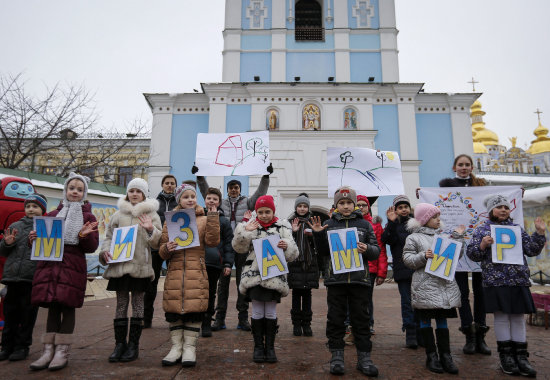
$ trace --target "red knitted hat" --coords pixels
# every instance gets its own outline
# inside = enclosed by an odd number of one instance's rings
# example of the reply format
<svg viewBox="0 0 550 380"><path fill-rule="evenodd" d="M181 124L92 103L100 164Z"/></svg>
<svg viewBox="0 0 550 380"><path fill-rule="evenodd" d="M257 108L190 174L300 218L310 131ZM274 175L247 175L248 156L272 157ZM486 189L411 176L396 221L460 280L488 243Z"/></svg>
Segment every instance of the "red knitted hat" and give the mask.
<svg viewBox="0 0 550 380"><path fill-rule="evenodd" d="M260 208L264 207L268 207L269 208L275 213L275 205L273 197L270 195L265 195L260 197L259 197L255 205L255 211L256 211Z"/></svg>
<svg viewBox="0 0 550 380"><path fill-rule="evenodd" d="M357 201L361 201L359 200L366 202L369 207L370 207L370 203L367 197L363 195L357 195Z"/></svg>

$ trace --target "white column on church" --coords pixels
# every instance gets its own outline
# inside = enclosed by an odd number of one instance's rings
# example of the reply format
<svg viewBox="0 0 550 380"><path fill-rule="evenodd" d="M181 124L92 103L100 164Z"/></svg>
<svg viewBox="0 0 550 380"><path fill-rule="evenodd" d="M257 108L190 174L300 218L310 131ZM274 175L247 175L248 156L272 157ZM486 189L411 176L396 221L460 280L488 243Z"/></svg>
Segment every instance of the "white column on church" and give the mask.
<svg viewBox="0 0 550 380"><path fill-rule="evenodd" d="M473 147L471 123L469 112L470 112L470 107L479 95L477 94L465 95L448 95L449 106L451 119L453 143L454 155L467 154L473 157L474 152Z"/></svg>
<svg viewBox="0 0 550 380"><path fill-rule="evenodd" d="M240 45L240 30L226 29L224 32L224 42L223 61L222 82L240 82L240 52L241 54Z"/></svg>
<svg viewBox="0 0 550 380"><path fill-rule="evenodd" d="M395 2L394 0L384 0L379 2L379 22L380 28L396 28Z"/></svg>
<svg viewBox="0 0 550 380"><path fill-rule="evenodd" d="M281 1L273 1L272 4L272 16L271 14L272 20L272 29L286 29L286 15L285 13L286 9L285 4L285 0Z"/></svg>
<svg viewBox="0 0 550 380"><path fill-rule="evenodd" d="M338 1L338 0L334 2L334 11L333 9L334 17L334 29L341 28L349 28L348 11L348 1Z"/></svg>
<svg viewBox="0 0 550 380"><path fill-rule="evenodd" d="M395 9L395 4L394 0L379 1L380 44L381 48L382 81L388 83L399 83L399 78L398 54L397 41L397 35Z"/></svg>
<svg viewBox="0 0 550 380"><path fill-rule="evenodd" d="M335 72L336 76L335 78L336 82L350 82L351 77L350 66L349 38L349 29L334 29L335 57Z"/></svg>
<svg viewBox="0 0 550 380"><path fill-rule="evenodd" d="M172 118L172 112L167 110L165 104L162 105L163 111L159 110L155 102L151 102L153 105L153 117L150 152L148 172L148 181L150 190L150 194L158 194L161 190L161 178L170 171L170 150L171 140ZM168 105L169 109L173 109L173 105Z"/></svg>
<svg viewBox="0 0 550 380"><path fill-rule="evenodd" d="M241 29L242 22L241 17L242 0L225 0L225 29Z"/></svg>
<svg viewBox="0 0 550 380"><path fill-rule="evenodd" d="M286 82L286 29L278 29L276 30L272 30L271 69L271 82ZM283 12L284 15L284 9Z"/></svg>

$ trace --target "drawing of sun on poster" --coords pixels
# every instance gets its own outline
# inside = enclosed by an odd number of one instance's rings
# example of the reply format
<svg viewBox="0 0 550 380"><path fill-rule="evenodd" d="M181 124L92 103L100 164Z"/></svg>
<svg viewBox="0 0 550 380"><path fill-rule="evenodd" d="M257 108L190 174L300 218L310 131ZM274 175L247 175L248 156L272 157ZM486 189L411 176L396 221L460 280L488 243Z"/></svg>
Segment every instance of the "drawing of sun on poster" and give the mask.
<svg viewBox="0 0 550 380"><path fill-rule="evenodd" d="M115 228L113 231L113 236L111 244L110 251L112 258L108 263L119 263L133 260L138 232L138 224L135 225Z"/></svg>
<svg viewBox="0 0 550 380"><path fill-rule="evenodd" d="M256 239L252 241L260 274L262 280L264 280L284 274L289 273L287 263L284 255L284 251L280 248L276 246L280 240L280 235L271 235L264 238Z"/></svg>
<svg viewBox="0 0 550 380"><path fill-rule="evenodd" d="M463 225L466 227L466 234L465 239L468 244L473 234L474 229L480 226L489 218L483 202L488 195L500 194L504 196L509 200L511 207L511 216L517 224L523 225L522 192L520 186L480 186L478 187L454 187L432 188L421 188L419 191L419 198L420 202L430 203L438 207L441 213L441 220L443 223L443 233L449 235L453 232L456 227ZM469 259L466 255L462 255L457 267L456 271L461 272L481 272L479 264Z"/></svg>
<svg viewBox="0 0 550 380"><path fill-rule="evenodd" d="M522 243L521 228L520 226L494 225L491 225L491 236L495 242L491 245L492 257L493 264L510 264L523 265L524 261Z"/></svg>
<svg viewBox="0 0 550 380"><path fill-rule="evenodd" d="M178 246L176 250L191 248L200 245L200 239L196 219L195 209L182 209L180 210L165 212L166 221L169 238L170 241L174 241Z"/></svg>
<svg viewBox="0 0 550 380"><path fill-rule="evenodd" d="M428 259L425 268L425 272L438 277L451 281L454 279L456 270L459 260L462 247L462 243L441 235L435 235L431 250L434 254L434 258Z"/></svg>
<svg viewBox="0 0 550 380"><path fill-rule="evenodd" d="M64 218L58 217L33 217L34 230L36 231L37 235L36 239L33 241L32 248L31 260L50 261L62 261L64 248L64 235L65 223Z"/></svg>
<svg viewBox="0 0 550 380"><path fill-rule="evenodd" d="M199 169L196 174L202 176L217 176L260 175L268 174L266 169L269 164L269 131L260 131L262 132L230 133L199 133L197 136L197 143L195 165Z"/></svg>
<svg viewBox="0 0 550 380"><path fill-rule="evenodd" d="M335 274L364 270L364 264L362 254L359 253L357 245L359 240L358 238L357 229L355 227L351 228L326 231L329 242L331 260L333 272Z"/></svg>
<svg viewBox="0 0 550 380"><path fill-rule="evenodd" d="M328 147L327 152L328 194L331 198L337 189L342 186L350 186L355 189L361 189L362 194L370 196L399 195L404 193L404 189L401 168L401 163L397 152L385 151L381 151L365 148Z"/></svg>

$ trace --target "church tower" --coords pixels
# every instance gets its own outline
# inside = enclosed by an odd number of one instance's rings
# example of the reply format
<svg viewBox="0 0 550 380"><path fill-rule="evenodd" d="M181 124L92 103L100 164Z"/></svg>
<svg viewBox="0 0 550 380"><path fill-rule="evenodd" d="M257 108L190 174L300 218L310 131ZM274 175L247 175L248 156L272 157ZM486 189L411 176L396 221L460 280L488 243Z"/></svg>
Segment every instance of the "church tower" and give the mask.
<svg viewBox="0 0 550 380"><path fill-rule="evenodd" d="M294 82L298 77L301 82L378 82L395 83L399 82L397 35L394 0L226 0L223 61L223 82L230 82L265 82Z"/></svg>

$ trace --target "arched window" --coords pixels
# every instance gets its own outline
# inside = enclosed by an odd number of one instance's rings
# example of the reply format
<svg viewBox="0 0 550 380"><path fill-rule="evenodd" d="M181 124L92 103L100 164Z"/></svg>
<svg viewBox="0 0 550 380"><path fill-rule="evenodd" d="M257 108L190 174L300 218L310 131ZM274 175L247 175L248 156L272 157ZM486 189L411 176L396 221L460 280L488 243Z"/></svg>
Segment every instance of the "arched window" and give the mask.
<svg viewBox="0 0 550 380"><path fill-rule="evenodd" d="M349 108L345 108L343 118L344 116L344 129L349 130L349 129L354 130L358 129L357 128L357 110L351 107L347 107Z"/></svg>
<svg viewBox="0 0 550 380"><path fill-rule="evenodd" d="M303 108L302 121L302 126L303 130L321 130L321 117L320 110L318 106L314 104L308 104Z"/></svg>
<svg viewBox="0 0 550 380"><path fill-rule="evenodd" d="M317 0L300 0L296 2L295 11L295 41L324 41L324 32L323 25L322 6Z"/></svg>
<svg viewBox="0 0 550 380"><path fill-rule="evenodd" d="M266 129L271 131L272 130L278 130L279 128L279 114L278 110L274 109L268 109L266 115Z"/></svg>

